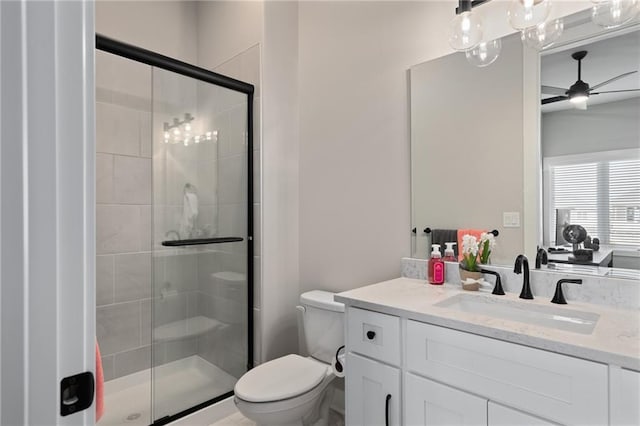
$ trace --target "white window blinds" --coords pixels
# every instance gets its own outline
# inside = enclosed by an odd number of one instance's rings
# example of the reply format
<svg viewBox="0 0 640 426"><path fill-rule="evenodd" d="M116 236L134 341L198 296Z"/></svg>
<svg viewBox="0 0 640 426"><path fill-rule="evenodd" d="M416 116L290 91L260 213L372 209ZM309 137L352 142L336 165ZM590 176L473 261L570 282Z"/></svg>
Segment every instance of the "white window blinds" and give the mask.
<svg viewBox="0 0 640 426"><path fill-rule="evenodd" d="M640 150L623 150L548 158L544 158L545 222L545 241L555 242L557 211L562 212L565 220L572 224L578 224L584 227L592 238L597 237L601 243L622 246L640 246Z"/></svg>

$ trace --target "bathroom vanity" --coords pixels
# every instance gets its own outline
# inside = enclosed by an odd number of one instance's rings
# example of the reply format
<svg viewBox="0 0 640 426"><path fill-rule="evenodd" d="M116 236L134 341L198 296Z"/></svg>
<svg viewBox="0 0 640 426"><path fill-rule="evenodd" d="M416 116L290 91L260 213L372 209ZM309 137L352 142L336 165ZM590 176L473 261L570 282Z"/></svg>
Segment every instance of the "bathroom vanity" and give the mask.
<svg viewBox="0 0 640 426"><path fill-rule="evenodd" d="M432 286L419 279L400 278L337 294L335 300L346 304L346 425L352 425L552 425L640 425L640 314L637 309L617 309L607 306L569 301L569 305L554 305L544 296L525 302L512 293L498 297L484 292L466 292L453 285Z"/></svg>

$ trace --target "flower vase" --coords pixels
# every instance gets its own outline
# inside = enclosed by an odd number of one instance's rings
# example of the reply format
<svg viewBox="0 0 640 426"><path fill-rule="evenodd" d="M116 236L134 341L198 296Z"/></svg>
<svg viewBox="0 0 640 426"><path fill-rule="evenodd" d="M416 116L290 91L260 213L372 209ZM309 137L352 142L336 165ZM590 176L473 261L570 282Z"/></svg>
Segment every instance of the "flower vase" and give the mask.
<svg viewBox="0 0 640 426"><path fill-rule="evenodd" d="M462 286L464 290L473 291L478 291L481 285L477 282L474 282L469 284L465 284L466 279L471 279L477 281L483 277L482 273L478 271L476 272L469 271L459 266L459 270Z"/></svg>

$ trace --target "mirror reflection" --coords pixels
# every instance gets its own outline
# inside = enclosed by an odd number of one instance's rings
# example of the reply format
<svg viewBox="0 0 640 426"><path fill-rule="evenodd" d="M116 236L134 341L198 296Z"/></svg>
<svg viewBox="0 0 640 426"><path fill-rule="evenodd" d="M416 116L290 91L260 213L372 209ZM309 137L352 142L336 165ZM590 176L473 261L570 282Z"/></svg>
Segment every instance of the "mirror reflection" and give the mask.
<svg viewBox="0 0 640 426"><path fill-rule="evenodd" d="M433 234L424 232L427 228L446 230L466 229L497 230L499 235L492 257L492 264L512 265L518 253L536 253L535 241L524 236L532 230L537 244L549 251L549 267L576 272L638 279L640 272L640 33L638 24L613 31L592 31L583 17L570 23L566 36L549 49L539 53L522 45L519 34L502 38L502 53L491 66L480 68L470 65L463 54L456 53L414 66L411 71L412 209L412 256L427 258ZM527 213L523 194L537 192L525 187L524 169L537 164L538 186L537 215ZM526 146L528 135L524 132L539 113L539 145L536 156ZM526 91L539 93L539 107L534 107ZM539 78L540 91L535 86L533 75Z"/></svg>
<svg viewBox="0 0 640 426"><path fill-rule="evenodd" d="M573 47L557 49L541 57L541 151L543 171L543 242L553 262L640 269L640 152L639 148L640 118L640 31L634 30L584 43Z"/></svg>

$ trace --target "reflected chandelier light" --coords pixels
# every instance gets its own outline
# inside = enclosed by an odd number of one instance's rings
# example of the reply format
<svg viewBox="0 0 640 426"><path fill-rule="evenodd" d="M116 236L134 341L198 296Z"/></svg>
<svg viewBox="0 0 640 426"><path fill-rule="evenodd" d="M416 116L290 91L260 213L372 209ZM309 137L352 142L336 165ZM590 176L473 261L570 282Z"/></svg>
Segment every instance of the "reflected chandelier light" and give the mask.
<svg viewBox="0 0 640 426"><path fill-rule="evenodd" d="M192 144L198 144L204 141L210 141L217 142L218 134L218 130L211 131L207 131L201 134L195 134L194 135L191 122L195 119L190 113L185 113L183 119L175 118L173 119L172 123L166 122L164 123L163 128L164 143L169 143L176 144L181 143L185 146L188 146Z"/></svg>
<svg viewBox="0 0 640 426"><path fill-rule="evenodd" d="M494 62L500 54L501 44L495 40L486 40L481 18L474 8L491 0L458 0L456 15L451 21L448 40L450 45L454 50L464 52L468 61L477 67L484 67ZM532 48L539 50L549 47L561 36L564 29L564 25L562 19L549 20L552 7L551 0L511 0L506 14L510 25L521 33L521 39L524 44ZM592 9L592 21L599 26L606 28L615 28L631 21L640 11L640 0L592 0L595 5Z"/></svg>

